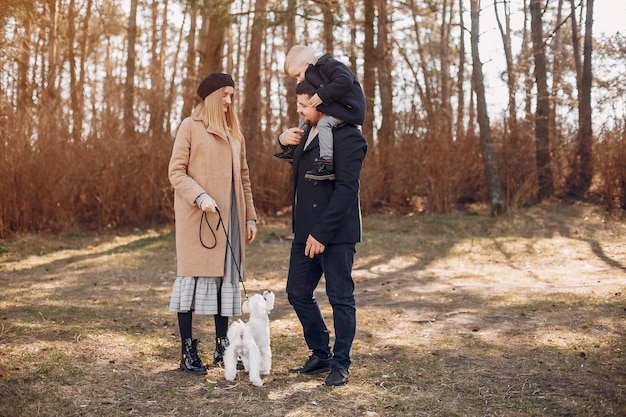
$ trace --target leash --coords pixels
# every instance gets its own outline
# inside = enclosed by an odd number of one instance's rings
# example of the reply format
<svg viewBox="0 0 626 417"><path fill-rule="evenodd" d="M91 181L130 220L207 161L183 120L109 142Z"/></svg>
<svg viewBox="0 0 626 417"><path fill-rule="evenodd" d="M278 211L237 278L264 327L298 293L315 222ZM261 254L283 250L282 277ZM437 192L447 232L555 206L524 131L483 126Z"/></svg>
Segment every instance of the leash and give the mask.
<svg viewBox="0 0 626 417"><path fill-rule="evenodd" d="M207 214L204 210L202 214L199 230L200 241L203 247L207 249L212 249L216 247L217 241L215 230L212 227L208 220ZM221 213L218 207L216 206L216 211L218 215L218 222L215 229L219 229L221 224L226 240L228 247L230 250L232 259L238 273L239 282L241 283L246 299L249 299L248 294L246 289L244 283L240 267L237 262L234 253ZM211 246L207 246L204 242L202 238L202 227L203 223L206 223L210 230L213 236L214 242Z"/></svg>

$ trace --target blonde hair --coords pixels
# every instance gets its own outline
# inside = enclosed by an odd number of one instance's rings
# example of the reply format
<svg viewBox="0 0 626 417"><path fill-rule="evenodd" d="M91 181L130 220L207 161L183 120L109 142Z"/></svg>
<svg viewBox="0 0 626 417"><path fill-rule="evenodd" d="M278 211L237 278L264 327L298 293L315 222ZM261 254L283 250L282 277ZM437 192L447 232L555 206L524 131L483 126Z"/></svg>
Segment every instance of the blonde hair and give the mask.
<svg viewBox="0 0 626 417"><path fill-rule="evenodd" d="M222 87L210 94L195 107L191 116L196 120L200 120L206 128L224 138L232 139L237 141L240 140L241 131L239 122L234 104L234 94L230 105L225 113L223 109L223 100L224 92L226 87Z"/></svg>
<svg viewBox="0 0 626 417"><path fill-rule="evenodd" d="M304 66L306 69L307 62L312 63L316 63L316 57L312 48L304 45L294 45L288 52L285 59L284 68L285 74L292 77L301 72Z"/></svg>

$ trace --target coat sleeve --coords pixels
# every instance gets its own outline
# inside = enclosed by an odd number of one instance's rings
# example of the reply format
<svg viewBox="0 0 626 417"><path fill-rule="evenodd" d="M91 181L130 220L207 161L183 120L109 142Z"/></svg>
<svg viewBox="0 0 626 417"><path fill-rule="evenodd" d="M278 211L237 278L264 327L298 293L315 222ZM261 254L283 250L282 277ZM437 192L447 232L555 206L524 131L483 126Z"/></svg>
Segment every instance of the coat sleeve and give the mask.
<svg viewBox="0 0 626 417"><path fill-rule="evenodd" d="M325 103L330 104L341 100L346 95L350 93L353 87L354 80L354 76L350 69L340 62L335 60L330 60L320 68L325 78L330 81L318 88L316 92L323 101Z"/></svg>
<svg viewBox="0 0 626 417"><path fill-rule="evenodd" d="M194 205L195 199L201 194L206 192L203 187L190 176L188 175L188 171L192 139L192 127L187 118L181 125L178 130L174 143L171 157L168 169L168 175L170 182L178 194L191 205Z"/></svg>

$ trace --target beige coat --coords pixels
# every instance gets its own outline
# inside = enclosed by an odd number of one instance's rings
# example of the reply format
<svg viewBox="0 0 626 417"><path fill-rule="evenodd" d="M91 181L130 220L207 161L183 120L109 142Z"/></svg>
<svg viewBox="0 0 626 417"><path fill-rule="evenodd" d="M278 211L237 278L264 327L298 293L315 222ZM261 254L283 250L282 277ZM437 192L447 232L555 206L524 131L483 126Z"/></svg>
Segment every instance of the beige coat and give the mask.
<svg viewBox="0 0 626 417"><path fill-rule="evenodd" d="M199 231L202 211L194 203L197 197L205 192L215 200L227 230L230 213L231 184L234 183L238 213L242 257L241 268L243 274L245 264L246 220L257 220L253 200L244 140L231 140L230 144L224 139L210 132L201 122L188 117L181 123L176 136L169 165L169 179L174 188L174 201L176 232L177 276L223 276L226 246L226 238L221 225L217 231L218 213L207 213L208 220L217 238L217 245L212 249L205 249L200 242ZM210 246L216 241L205 223L202 228L204 244Z"/></svg>

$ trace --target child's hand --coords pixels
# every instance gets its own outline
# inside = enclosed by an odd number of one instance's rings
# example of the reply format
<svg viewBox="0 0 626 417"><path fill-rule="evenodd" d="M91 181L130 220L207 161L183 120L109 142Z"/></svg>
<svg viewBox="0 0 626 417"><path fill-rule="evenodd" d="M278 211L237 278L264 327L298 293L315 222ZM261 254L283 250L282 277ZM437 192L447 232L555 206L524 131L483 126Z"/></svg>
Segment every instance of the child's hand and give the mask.
<svg viewBox="0 0 626 417"><path fill-rule="evenodd" d="M309 103L311 106L316 107L323 103L322 99L319 97L317 93L310 99Z"/></svg>

